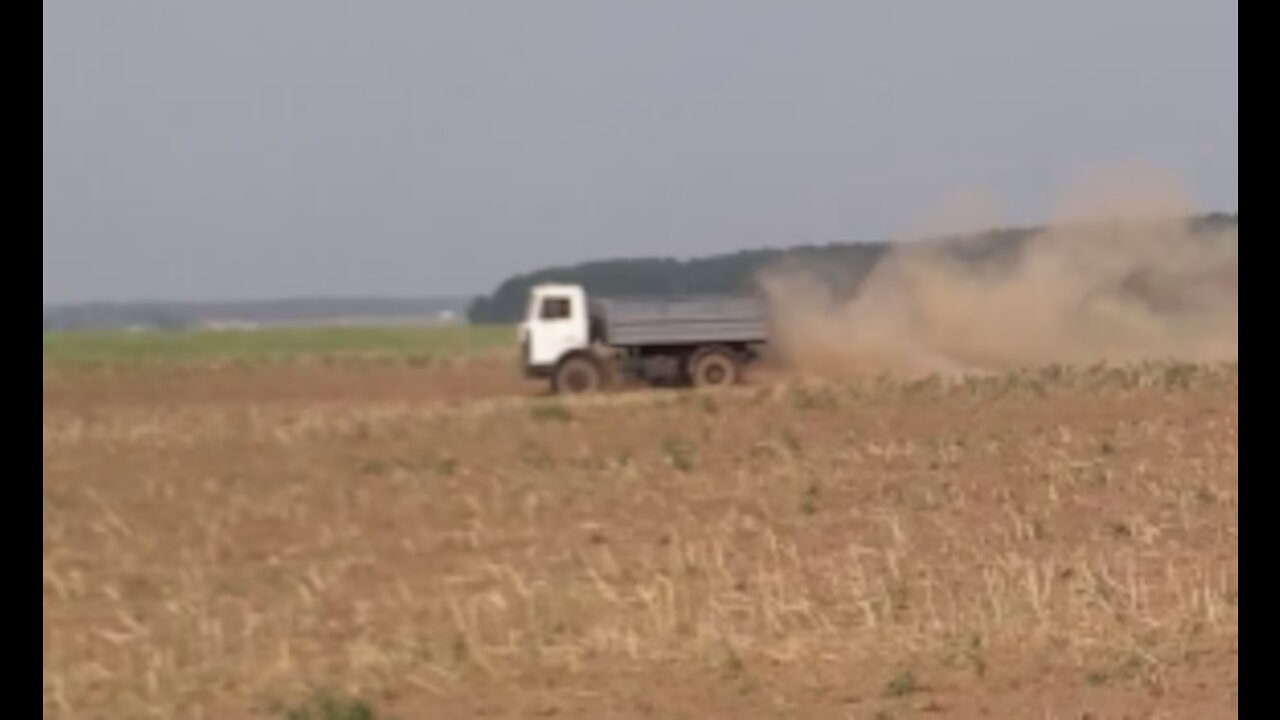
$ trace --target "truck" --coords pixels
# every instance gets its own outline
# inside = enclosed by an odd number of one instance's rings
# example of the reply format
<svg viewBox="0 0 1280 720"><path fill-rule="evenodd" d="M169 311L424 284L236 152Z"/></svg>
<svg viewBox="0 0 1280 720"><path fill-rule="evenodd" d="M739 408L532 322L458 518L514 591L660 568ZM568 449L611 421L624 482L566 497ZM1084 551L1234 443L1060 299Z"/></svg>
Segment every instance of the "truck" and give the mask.
<svg viewBox="0 0 1280 720"><path fill-rule="evenodd" d="M580 284L544 283L530 287L525 315L517 330L524 376L548 380L553 393L580 394L599 390L627 377L653 385L670 384L715 387L739 384L744 367L762 357L770 338L770 317L766 303L758 295L719 295L592 298Z"/></svg>

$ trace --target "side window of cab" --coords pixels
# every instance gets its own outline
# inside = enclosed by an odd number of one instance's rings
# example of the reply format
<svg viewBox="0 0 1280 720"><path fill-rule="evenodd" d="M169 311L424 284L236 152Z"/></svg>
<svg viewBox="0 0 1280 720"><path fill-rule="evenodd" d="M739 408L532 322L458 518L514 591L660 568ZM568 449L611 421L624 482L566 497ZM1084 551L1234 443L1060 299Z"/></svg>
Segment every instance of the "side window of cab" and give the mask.
<svg viewBox="0 0 1280 720"><path fill-rule="evenodd" d="M550 296L543 299L540 311L540 319L547 320L557 320L570 318L571 314L571 302L568 297Z"/></svg>

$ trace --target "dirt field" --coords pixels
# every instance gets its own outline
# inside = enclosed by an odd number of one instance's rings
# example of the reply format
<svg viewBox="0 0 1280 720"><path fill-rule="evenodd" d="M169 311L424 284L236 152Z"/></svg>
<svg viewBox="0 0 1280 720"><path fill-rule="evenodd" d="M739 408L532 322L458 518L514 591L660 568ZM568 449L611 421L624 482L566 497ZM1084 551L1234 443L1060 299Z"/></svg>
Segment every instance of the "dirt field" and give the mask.
<svg viewBox="0 0 1280 720"><path fill-rule="evenodd" d="M730 392L629 392L569 401L546 398L505 359L462 358L439 362L77 368L45 367L43 382L43 705L45 718L343 718L1005 718L1234 717L1238 715L1238 365L1063 369L959 381L806 381L763 378ZM321 690L360 700L370 711L303 715L302 703Z"/></svg>

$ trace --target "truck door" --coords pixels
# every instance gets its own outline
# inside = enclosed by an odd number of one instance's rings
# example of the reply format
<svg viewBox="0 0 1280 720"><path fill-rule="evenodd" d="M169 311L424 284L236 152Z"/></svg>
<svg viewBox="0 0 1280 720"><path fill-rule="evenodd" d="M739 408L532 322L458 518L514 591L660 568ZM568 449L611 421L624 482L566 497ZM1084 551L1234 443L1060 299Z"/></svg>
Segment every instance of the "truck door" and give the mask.
<svg viewBox="0 0 1280 720"><path fill-rule="evenodd" d="M539 366L552 366L567 352L588 347L589 343L585 303L583 294L567 291L549 291L539 296L533 309L535 314L530 323L530 359L532 364Z"/></svg>

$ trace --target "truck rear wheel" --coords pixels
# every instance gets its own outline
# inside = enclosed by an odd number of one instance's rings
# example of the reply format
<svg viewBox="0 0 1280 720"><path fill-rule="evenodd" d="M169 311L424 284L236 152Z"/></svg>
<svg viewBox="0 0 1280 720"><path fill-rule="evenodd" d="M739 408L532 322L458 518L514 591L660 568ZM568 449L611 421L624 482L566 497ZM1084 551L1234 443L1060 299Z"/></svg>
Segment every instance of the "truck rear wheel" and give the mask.
<svg viewBox="0 0 1280 720"><path fill-rule="evenodd" d="M577 354L569 357L559 363L556 368L552 378L552 389L559 394L577 394L593 392L599 390L603 383L604 374L599 362L587 355Z"/></svg>
<svg viewBox="0 0 1280 720"><path fill-rule="evenodd" d="M712 348L695 354L690 363L690 373L693 384L700 387L710 387L731 386L738 382L740 375L740 365L737 357L728 348Z"/></svg>

